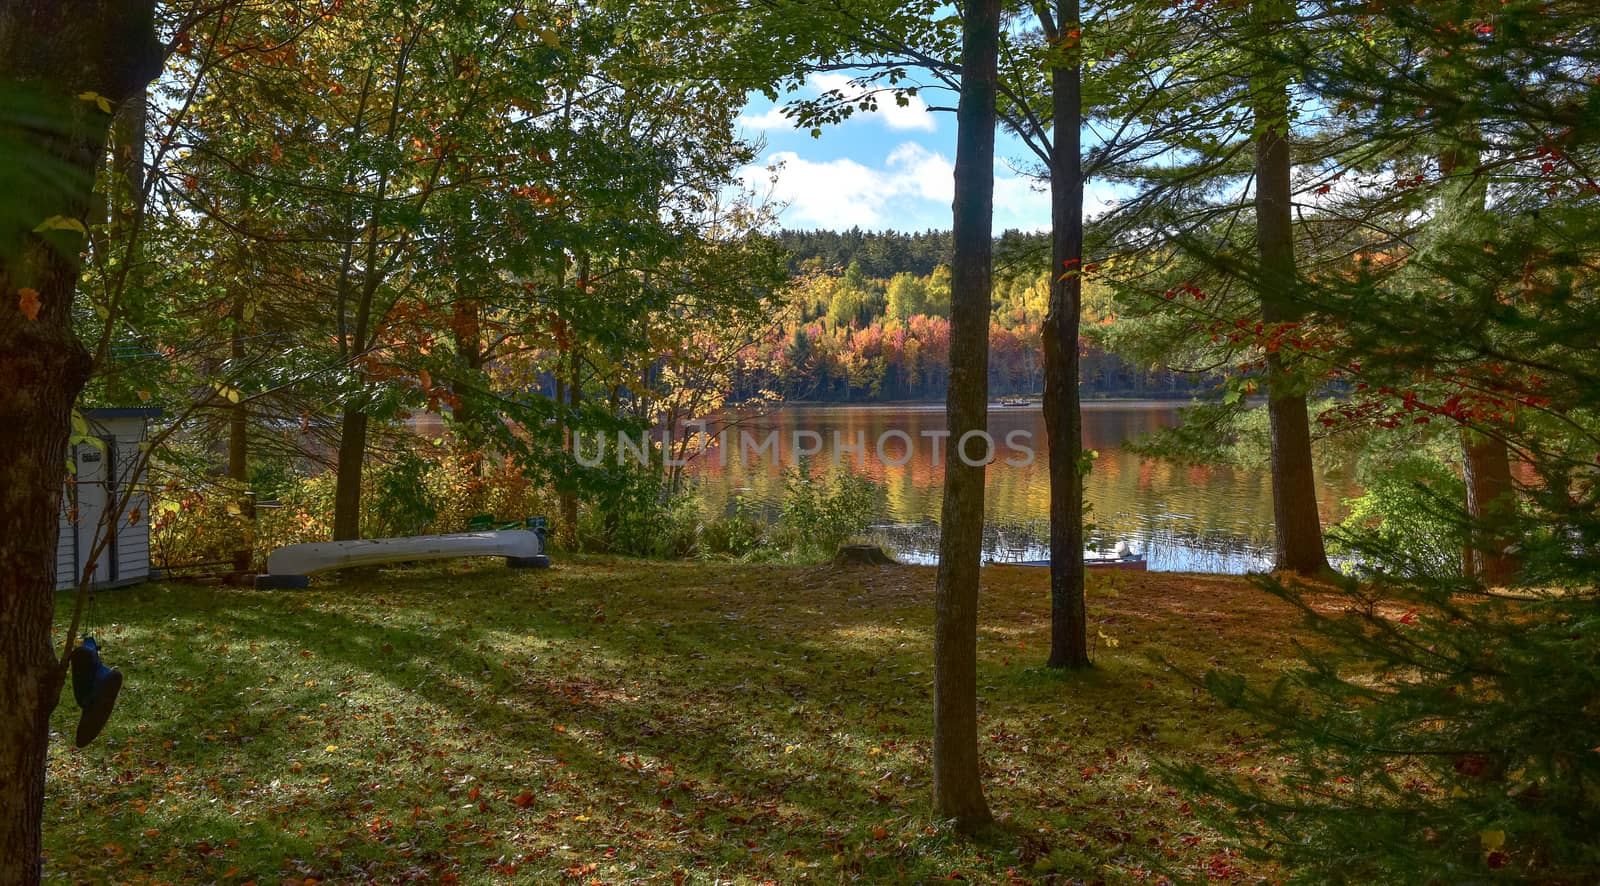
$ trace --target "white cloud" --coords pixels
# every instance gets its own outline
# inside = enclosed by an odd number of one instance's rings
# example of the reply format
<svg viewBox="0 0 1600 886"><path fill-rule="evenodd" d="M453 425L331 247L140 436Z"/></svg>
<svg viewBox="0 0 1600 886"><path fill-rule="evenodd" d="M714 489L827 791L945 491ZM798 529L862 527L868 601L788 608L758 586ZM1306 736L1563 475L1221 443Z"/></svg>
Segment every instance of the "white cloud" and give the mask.
<svg viewBox="0 0 1600 886"><path fill-rule="evenodd" d="M874 112L857 112L857 116L866 113L869 118L875 115L880 116L887 127L894 130L936 132L938 123L921 96L909 96L907 105L900 106L891 93L881 93L876 96L877 108ZM849 101L854 102L869 90L853 85L848 75L840 73L815 74L808 78L807 86L817 94L835 89Z"/></svg>
<svg viewBox="0 0 1600 886"><path fill-rule="evenodd" d="M765 158L765 166L750 166L740 172L745 185L787 207L781 215L785 227L839 229L851 228L918 230L928 228L948 229L953 195L953 163L948 157L913 141L894 146L879 165L869 166L850 158L821 161L808 160L791 151L776 152ZM1049 229L1049 194L1034 190L1026 178L1012 176L996 178L995 225L997 230L1015 227L1030 230ZM775 177L766 166L781 165ZM1091 200L1091 207L1104 206Z"/></svg>
<svg viewBox="0 0 1600 886"><path fill-rule="evenodd" d="M1051 213L1049 183L1020 176L1007 177L997 176L994 184L995 229L1016 228L1027 231L1049 231L1051 224ZM1083 213L1086 220L1102 214L1117 204L1117 194L1113 186L1091 184L1085 189Z"/></svg>
<svg viewBox="0 0 1600 886"><path fill-rule="evenodd" d="M899 188L891 173L884 169L873 169L849 159L818 161L807 160L790 151L772 153L766 159L767 166L779 166L775 182L767 182L771 175L766 168L751 166L741 171L741 179L760 194L770 189L772 200L787 206L782 215L784 224L791 227L845 229L855 226L874 228L888 226L888 205Z"/></svg>
<svg viewBox="0 0 1600 886"><path fill-rule="evenodd" d="M743 114L739 116L737 121L739 125L748 128L761 130L793 127L793 122L783 114L782 107L778 105L774 105L766 111L754 116Z"/></svg>
<svg viewBox="0 0 1600 886"><path fill-rule="evenodd" d="M937 119L920 96L910 96L904 106L898 104L891 93L876 94L877 108L871 112L856 111L849 121L872 120L881 121L888 129L899 131L937 132ZM837 90L849 101L853 103L869 90L851 84L849 75L840 73L823 73L810 76L801 91L810 98L831 90ZM795 128L795 122L784 115L782 104L775 104L760 112L740 114L737 122L745 128L759 130Z"/></svg>
<svg viewBox="0 0 1600 886"><path fill-rule="evenodd" d="M1048 183L1042 183L1046 190L1036 190L1040 186L1031 179L1020 177L997 177L995 181L994 204L997 228L1017 227L1032 231L1049 230L1051 214ZM1006 224L1005 219L1027 219L1033 223Z"/></svg>
<svg viewBox="0 0 1600 886"><path fill-rule="evenodd" d="M953 201L953 163L941 154L930 151L920 144L908 142L894 148L886 159L886 166L902 179L904 189L922 198L948 206Z"/></svg>

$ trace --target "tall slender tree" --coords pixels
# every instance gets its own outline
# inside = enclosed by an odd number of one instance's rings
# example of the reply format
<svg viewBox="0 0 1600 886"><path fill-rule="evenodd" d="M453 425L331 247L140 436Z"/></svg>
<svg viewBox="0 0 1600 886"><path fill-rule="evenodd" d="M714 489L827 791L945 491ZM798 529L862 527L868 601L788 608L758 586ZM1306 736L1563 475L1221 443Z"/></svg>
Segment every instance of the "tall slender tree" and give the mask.
<svg viewBox="0 0 1600 886"><path fill-rule="evenodd" d="M963 9L962 65L953 205L954 262L952 284L950 379L946 400L950 450L945 469L935 619L934 800L937 814L956 819L962 827L975 827L991 819L981 786L977 725L976 640L983 521L985 467L964 457L969 435L986 434L988 340L992 267L993 172L1000 0L970 0Z"/></svg>
<svg viewBox="0 0 1600 886"><path fill-rule="evenodd" d="M1044 413L1049 447L1052 634L1049 667L1078 668L1089 666L1084 588L1084 539L1079 330L1082 304L1084 226L1083 221L1083 167L1081 155L1082 97L1080 0L1056 0L1053 13L1045 3L1035 3L1035 10L1050 46L1053 132L1049 147L1052 215L1051 252L1052 275L1048 310L1042 329L1044 364Z"/></svg>
<svg viewBox="0 0 1600 886"><path fill-rule="evenodd" d="M1250 88L1255 164L1255 207L1259 266L1257 272L1262 322L1268 326L1297 323L1305 316L1299 300L1293 223L1289 112L1289 69L1267 47L1275 31L1288 27L1293 7L1283 0L1257 0L1250 10L1260 43ZM1317 504L1306 393L1285 366L1283 354L1271 349L1266 353L1269 415L1271 431L1271 465L1276 543L1275 568L1313 575L1328 568Z"/></svg>
<svg viewBox="0 0 1600 886"><path fill-rule="evenodd" d="M1467 514L1477 529L1464 551L1463 570L1466 575L1476 577L1491 585L1502 585L1517 572L1517 557L1508 551L1512 544L1508 529L1516 514L1517 494L1512 475L1509 449L1502 429L1485 426L1463 425L1460 429L1463 480L1465 485ZM1479 171L1482 159L1475 134L1465 134L1438 153L1438 170L1442 182L1438 213L1432 226L1448 248L1450 239L1461 236L1461 230L1483 226L1488 208L1488 182Z"/></svg>

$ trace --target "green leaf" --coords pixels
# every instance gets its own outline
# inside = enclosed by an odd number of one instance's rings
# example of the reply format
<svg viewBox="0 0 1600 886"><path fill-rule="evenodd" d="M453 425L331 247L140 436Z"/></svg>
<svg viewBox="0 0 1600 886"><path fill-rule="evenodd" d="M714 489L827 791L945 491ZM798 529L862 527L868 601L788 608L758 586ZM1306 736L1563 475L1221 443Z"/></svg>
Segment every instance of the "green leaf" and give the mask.
<svg viewBox="0 0 1600 886"><path fill-rule="evenodd" d="M77 98L81 100L93 103L104 113L111 114L113 109L110 100L106 97L94 91L89 91L78 94Z"/></svg>
<svg viewBox="0 0 1600 886"><path fill-rule="evenodd" d="M77 219L56 215L46 219L33 229L33 233L43 233L49 231L61 230L72 231L86 237L88 232L83 223Z"/></svg>

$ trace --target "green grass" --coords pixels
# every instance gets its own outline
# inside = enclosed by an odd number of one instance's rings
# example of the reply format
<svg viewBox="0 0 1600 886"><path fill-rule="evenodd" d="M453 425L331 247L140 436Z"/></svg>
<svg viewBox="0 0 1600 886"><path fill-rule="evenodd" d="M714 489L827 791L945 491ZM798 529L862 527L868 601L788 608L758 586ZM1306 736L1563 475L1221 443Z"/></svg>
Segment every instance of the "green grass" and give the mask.
<svg viewBox="0 0 1600 886"><path fill-rule="evenodd" d="M929 815L932 570L913 567L852 569L581 560L546 571L513 571L480 562L347 576L297 593L158 584L102 594L98 606L105 659L127 675L118 711L100 740L83 751L69 747L77 711L68 694L55 717L46 821L49 881L597 883L921 882L958 876L974 882L1140 882L1157 870L1201 879L1270 877L1230 851L1151 770L1158 759L1247 769L1262 763L1250 728L1150 658L1155 652L1194 669L1216 662L1261 670L1287 656L1286 614L1234 579L1119 575L1090 594L1097 648L1097 669L1077 676L1044 670L1048 607L1044 570L988 568L980 645L981 739L995 828L968 839Z"/></svg>

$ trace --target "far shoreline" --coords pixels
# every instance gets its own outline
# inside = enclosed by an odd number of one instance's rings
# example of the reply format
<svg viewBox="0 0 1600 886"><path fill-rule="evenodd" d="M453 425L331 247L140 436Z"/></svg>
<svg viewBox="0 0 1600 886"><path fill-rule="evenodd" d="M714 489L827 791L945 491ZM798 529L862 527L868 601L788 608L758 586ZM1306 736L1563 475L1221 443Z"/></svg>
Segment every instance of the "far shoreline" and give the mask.
<svg viewBox="0 0 1600 886"><path fill-rule="evenodd" d="M930 409L944 409L945 403L941 400L840 401L816 400L785 400L770 404L770 408L775 409L794 407L812 409L826 408L834 409L903 408ZM1082 408L1140 406L1171 408L1179 408L1213 401L1174 397L1170 398L1140 397L1133 398L1106 397L1102 398L1086 398L1081 401ZM990 410L1001 409L1021 410L1042 407L1042 400L1030 398L1026 404L1003 405L1000 399L994 397L987 402Z"/></svg>

